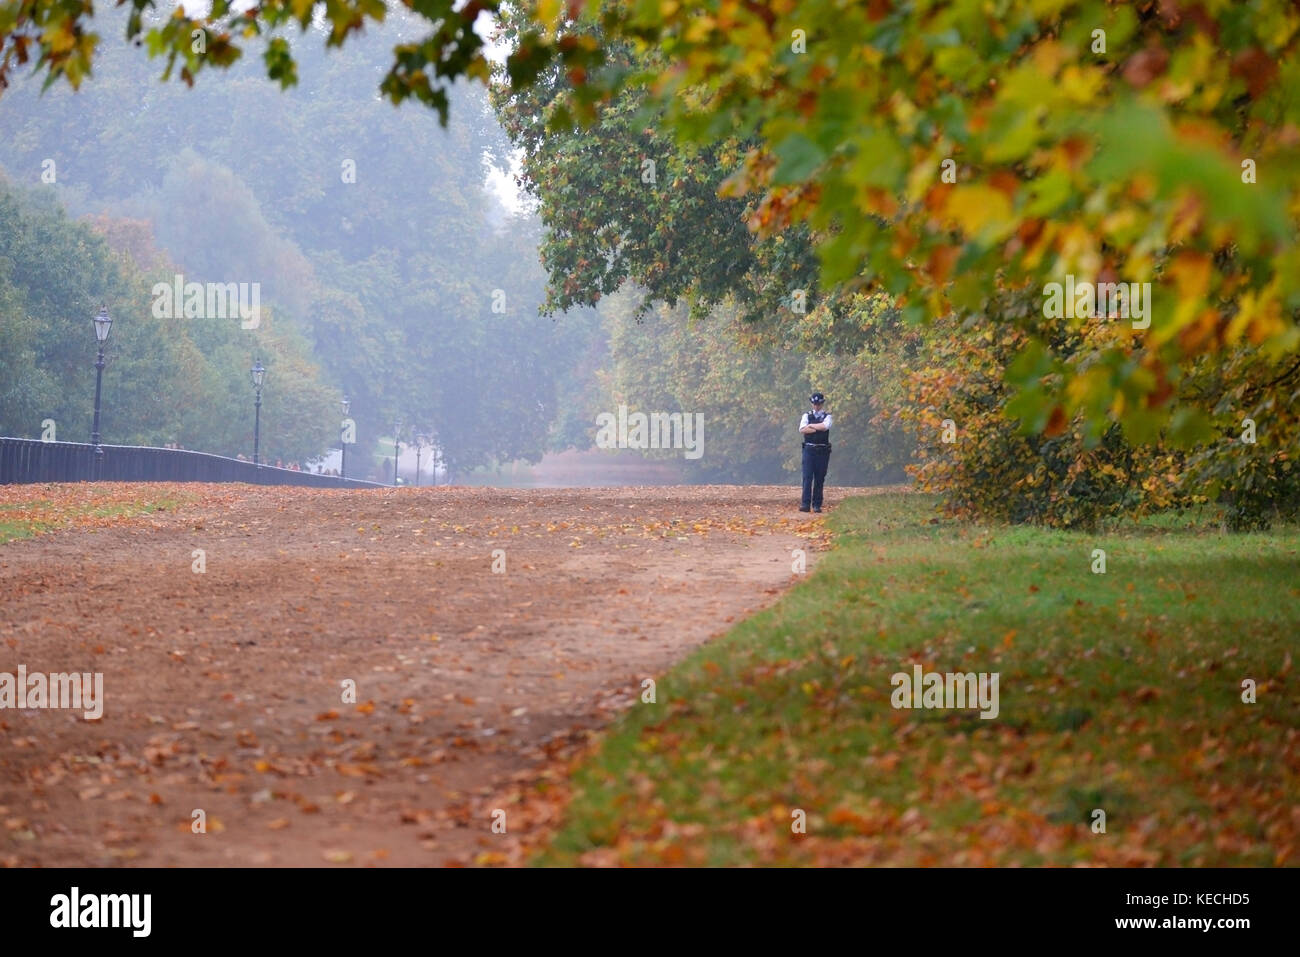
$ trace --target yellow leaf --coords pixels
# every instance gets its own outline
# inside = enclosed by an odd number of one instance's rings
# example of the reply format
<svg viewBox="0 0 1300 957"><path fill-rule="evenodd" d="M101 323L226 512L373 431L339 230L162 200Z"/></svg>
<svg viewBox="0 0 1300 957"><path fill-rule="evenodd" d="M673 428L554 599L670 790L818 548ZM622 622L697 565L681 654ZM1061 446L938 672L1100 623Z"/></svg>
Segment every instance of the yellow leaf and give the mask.
<svg viewBox="0 0 1300 957"><path fill-rule="evenodd" d="M534 17L537 21L553 31L558 27L562 5L561 0L539 0L535 5Z"/></svg>
<svg viewBox="0 0 1300 957"><path fill-rule="evenodd" d="M972 184L955 187L949 194L946 205L946 214L956 221L965 234L971 237L979 236L987 232L990 239L1011 229L1011 204L1005 194L984 184Z"/></svg>

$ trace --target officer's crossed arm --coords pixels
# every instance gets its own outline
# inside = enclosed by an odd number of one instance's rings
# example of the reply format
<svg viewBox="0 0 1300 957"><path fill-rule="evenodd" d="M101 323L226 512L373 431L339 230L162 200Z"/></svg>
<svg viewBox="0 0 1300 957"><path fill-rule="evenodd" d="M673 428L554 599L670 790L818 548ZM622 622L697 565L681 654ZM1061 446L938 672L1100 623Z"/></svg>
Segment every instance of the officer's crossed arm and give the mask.
<svg viewBox="0 0 1300 957"><path fill-rule="evenodd" d="M826 418L820 423L808 424L806 414L801 423L800 433L804 434L809 434L815 431L827 431L831 428L832 422L830 414L827 414Z"/></svg>

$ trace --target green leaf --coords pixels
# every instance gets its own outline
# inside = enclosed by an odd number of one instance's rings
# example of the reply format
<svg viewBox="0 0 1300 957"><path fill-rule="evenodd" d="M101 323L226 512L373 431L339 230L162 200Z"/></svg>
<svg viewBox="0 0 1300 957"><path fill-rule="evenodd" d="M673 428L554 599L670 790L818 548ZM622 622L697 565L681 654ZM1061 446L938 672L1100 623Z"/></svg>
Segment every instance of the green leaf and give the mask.
<svg viewBox="0 0 1300 957"><path fill-rule="evenodd" d="M802 134L796 133L788 136L774 145L772 151L778 161L772 179L773 183L778 185L802 183L808 180L812 175L826 160L826 153L814 142Z"/></svg>
<svg viewBox="0 0 1300 957"><path fill-rule="evenodd" d="M1187 406L1180 406L1172 413L1168 433L1168 440L1176 447L1186 449L1203 442L1214 436L1214 427L1209 417L1203 410Z"/></svg>

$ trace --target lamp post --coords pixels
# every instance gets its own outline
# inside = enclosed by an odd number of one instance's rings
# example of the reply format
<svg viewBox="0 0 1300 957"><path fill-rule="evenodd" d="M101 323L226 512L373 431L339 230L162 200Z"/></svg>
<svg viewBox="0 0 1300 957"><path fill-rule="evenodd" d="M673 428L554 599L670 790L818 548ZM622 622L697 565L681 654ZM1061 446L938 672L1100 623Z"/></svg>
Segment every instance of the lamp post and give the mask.
<svg viewBox="0 0 1300 957"><path fill-rule="evenodd" d="M346 450L347 420L350 408L350 399L345 395L342 399L340 403L344 420L341 426L341 453L342 457L341 466L341 478L346 478Z"/></svg>
<svg viewBox="0 0 1300 957"><path fill-rule="evenodd" d="M262 365L259 359L255 359L254 365L250 371L250 375L255 389L255 423L254 454L253 459L255 467L260 467L259 455L260 441L260 410L262 391L266 370Z"/></svg>
<svg viewBox="0 0 1300 957"><path fill-rule="evenodd" d="M415 487L419 487L421 451L428 439L424 433L419 433L415 435L416 449L416 458Z"/></svg>
<svg viewBox="0 0 1300 957"><path fill-rule="evenodd" d="M395 423L394 430L394 478L393 482L394 486L398 486L398 461L400 453L400 433L401 425L400 419Z"/></svg>
<svg viewBox="0 0 1300 957"><path fill-rule="evenodd" d="M111 330L112 320L105 306L101 305L99 312L93 319L97 342L96 381L91 442L93 446L92 479L98 479L102 474L103 452L101 444L100 421L102 372L105 366L104 347Z"/></svg>

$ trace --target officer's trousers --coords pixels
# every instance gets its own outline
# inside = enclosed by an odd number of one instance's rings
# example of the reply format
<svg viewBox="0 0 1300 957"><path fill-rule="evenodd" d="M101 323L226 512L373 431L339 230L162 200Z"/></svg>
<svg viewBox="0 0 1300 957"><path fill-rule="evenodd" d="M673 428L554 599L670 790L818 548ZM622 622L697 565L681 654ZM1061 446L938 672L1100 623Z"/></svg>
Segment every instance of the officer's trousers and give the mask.
<svg viewBox="0 0 1300 957"><path fill-rule="evenodd" d="M821 446L808 444L803 446L802 455L802 489L801 508L821 508L823 501L823 488L831 452L829 445Z"/></svg>

